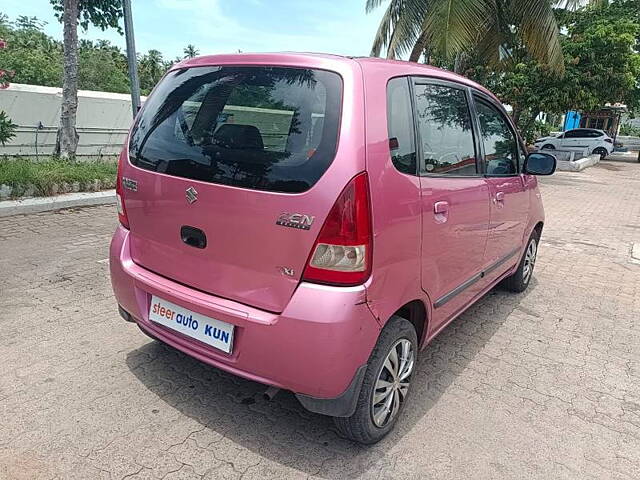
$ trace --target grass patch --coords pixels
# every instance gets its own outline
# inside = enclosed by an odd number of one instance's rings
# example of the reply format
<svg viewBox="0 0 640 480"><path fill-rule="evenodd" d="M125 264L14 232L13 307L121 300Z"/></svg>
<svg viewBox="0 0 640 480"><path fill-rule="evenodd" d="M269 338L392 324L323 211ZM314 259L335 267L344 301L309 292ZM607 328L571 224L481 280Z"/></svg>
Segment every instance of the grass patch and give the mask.
<svg viewBox="0 0 640 480"><path fill-rule="evenodd" d="M80 161L74 162L54 157L44 160L34 161L27 158L14 158L2 157L0 161L0 185L7 185L12 187L11 197L28 196L45 196L72 191L91 191L110 188L114 188L117 172L117 163L113 161Z"/></svg>

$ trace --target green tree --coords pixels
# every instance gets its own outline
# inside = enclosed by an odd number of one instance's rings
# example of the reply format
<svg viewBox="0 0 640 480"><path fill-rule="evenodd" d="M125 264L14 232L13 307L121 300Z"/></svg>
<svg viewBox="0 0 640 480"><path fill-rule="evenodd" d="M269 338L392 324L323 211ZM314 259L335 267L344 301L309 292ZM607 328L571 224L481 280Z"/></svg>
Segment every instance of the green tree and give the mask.
<svg viewBox="0 0 640 480"><path fill-rule="evenodd" d="M615 0L609 3L595 4L574 10L561 10L556 12L564 33L561 38L566 68L563 76L559 77L546 65L535 60L522 49L515 48L514 60L500 70L491 69L476 58L473 66L467 69L464 73L487 86L505 103L513 106L513 119L529 140L540 126L534 121L540 112L559 114L571 110L589 111L598 109L606 104L625 103L632 111L640 109L640 0Z"/></svg>
<svg viewBox="0 0 640 480"><path fill-rule="evenodd" d="M139 71L140 87L143 94L147 95L162 77L167 69L170 67L170 62L165 61L160 51L152 49L147 52L149 53L142 55L139 59Z"/></svg>
<svg viewBox="0 0 640 480"><path fill-rule="evenodd" d="M189 44L183 49L184 57L185 58L193 58L199 55L199 51L194 45L190 44Z"/></svg>
<svg viewBox="0 0 640 480"><path fill-rule="evenodd" d="M0 110L0 143L4 146L6 142L15 137L15 131L17 127L11 120L4 111ZM0 69L0 89L8 88L9 84L9 80L13 73L2 69ZM0 37L0 51L6 48L7 44L6 40ZM5 19L4 18L0 18L0 22Z"/></svg>
<svg viewBox="0 0 640 480"><path fill-rule="evenodd" d="M86 40L80 40L79 47L79 75L78 80L80 89L103 91L121 93L129 92L130 86L127 70L126 55L117 47L104 40L93 42Z"/></svg>
<svg viewBox="0 0 640 480"><path fill-rule="evenodd" d="M62 78L62 44L53 40L43 32L44 22L39 21L34 17L19 17L13 22L9 22L5 15L0 15L0 37L6 41L6 48L0 50L0 68L14 72L12 82L50 86L59 86Z"/></svg>
<svg viewBox="0 0 640 480"><path fill-rule="evenodd" d="M385 47L389 58L396 58L410 51L410 61L418 61L423 52L427 51L427 56L436 55L448 61L454 61L456 71L460 70L460 56L472 50L487 63L497 65L511 54L509 46L514 43L514 38L523 45L531 56L542 63L549 64L556 72L562 72L564 67L558 27L553 11L552 0L391 0L381 21L373 43L371 54L378 57ZM366 10L371 11L381 4L383 0L366 0ZM572 4L580 3L576 0L568 0Z"/></svg>
<svg viewBox="0 0 640 480"><path fill-rule="evenodd" d="M122 14L122 7L121 0L50 0L58 18L63 24L63 86L60 127L58 133L57 150L63 158L74 157L78 142L78 135L76 129L76 119L78 100L78 34L77 29L79 23L85 31L90 24L104 30L110 27L121 31L118 22Z"/></svg>
<svg viewBox="0 0 640 480"><path fill-rule="evenodd" d="M13 124L11 120L7 115L6 112L0 110L0 144L5 145L5 143L15 137L15 133L17 125Z"/></svg>
<svg viewBox="0 0 640 480"><path fill-rule="evenodd" d="M0 14L0 39L6 40L6 49L0 49L0 68L7 72L15 71L14 83L62 87L63 48L62 43L45 34L43 30L45 23L34 17L18 17L13 23L4 15ZM105 40L91 41L81 38L78 43L78 89L123 93L128 93L130 89L128 74L127 58L123 50ZM162 54L157 50L151 50L137 59L142 93L148 94L165 72L174 62L164 60ZM176 62L183 60L179 57Z"/></svg>
<svg viewBox="0 0 640 480"><path fill-rule="evenodd" d="M640 106L640 27L640 0L616 0L584 8L576 12L569 12L565 21L568 34L563 42L568 69L562 87L555 89L556 96L555 101L566 108L589 110L599 108L608 103L625 103L633 110Z"/></svg>

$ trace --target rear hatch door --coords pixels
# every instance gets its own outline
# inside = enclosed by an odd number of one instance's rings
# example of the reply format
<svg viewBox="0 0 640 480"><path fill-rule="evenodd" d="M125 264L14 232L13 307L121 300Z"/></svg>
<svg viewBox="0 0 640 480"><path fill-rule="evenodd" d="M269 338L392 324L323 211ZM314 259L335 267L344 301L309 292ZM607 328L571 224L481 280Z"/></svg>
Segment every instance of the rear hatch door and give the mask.
<svg viewBox="0 0 640 480"><path fill-rule="evenodd" d="M343 81L337 73L309 68L228 65L185 68L170 72L150 97L131 132L129 145L123 153L124 200L131 231L131 254L134 262L170 279L202 291L275 312L283 310L299 282L319 229L342 188L365 163L353 153L363 141L362 131L354 127L353 135L337 149L343 100ZM356 161L336 162L337 151L344 151Z"/></svg>

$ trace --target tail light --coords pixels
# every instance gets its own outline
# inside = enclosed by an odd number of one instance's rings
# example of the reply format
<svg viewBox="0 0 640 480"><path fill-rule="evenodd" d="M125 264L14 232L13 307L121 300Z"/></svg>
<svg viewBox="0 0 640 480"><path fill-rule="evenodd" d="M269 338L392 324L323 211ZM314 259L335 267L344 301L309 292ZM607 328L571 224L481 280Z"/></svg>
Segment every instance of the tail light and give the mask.
<svg viewBox="0 0 640 480"><path fill-rule="evenodd" d="M304 271L303 280L316 283L345 286L362 284L369 277L371 270L372 247L371 221L368 178L366 173L361 173L352 179L339 196L326 219L313 248L311 256Z"/></svg>
<svg viewBox="0 0 640 480"><path fill-rule="evenodd" d="M608 143L612 143L611 144L613 143L613 139L609 138L605 138L604 141Z"/></svg>
<svg viewBox="0 0 640 480"><path fill-rule="evenodd" d="M125 228L129 229L129 223L127 215L123 196L122 177L122 168L125 156L120 156L118 167L116 183L116 197L118 216L120 222Z"/></svg>

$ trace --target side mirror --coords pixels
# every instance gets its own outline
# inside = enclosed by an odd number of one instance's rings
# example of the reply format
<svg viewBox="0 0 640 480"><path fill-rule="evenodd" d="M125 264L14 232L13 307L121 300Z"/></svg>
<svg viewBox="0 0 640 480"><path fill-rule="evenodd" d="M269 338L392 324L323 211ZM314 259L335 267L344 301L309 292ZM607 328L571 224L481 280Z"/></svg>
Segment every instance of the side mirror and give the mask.
<svg viewBox="0 0 640 480"><path fill-rule="evenodd" d="M547 153L537 152L528 154L524 163L523 173L534 175L550 175L555 172L557 160L553 155Z"/></svg>

